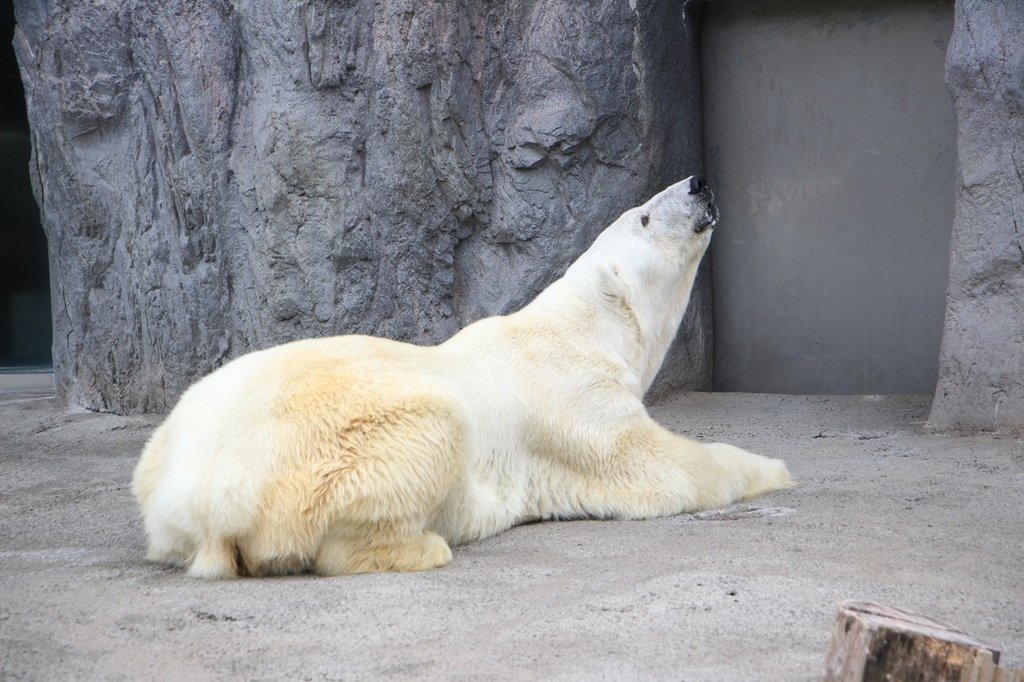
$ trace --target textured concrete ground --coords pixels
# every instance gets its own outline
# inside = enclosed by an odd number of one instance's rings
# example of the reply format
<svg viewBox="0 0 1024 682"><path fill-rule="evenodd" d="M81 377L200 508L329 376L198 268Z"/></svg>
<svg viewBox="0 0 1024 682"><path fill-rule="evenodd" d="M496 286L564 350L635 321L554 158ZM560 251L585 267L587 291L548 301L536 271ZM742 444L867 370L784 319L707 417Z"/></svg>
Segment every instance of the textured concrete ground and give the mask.
<svg viewBox="0 0 1024 682"><path fill-rule="evenodd" d="M652 408L656 418L682 433L729 442L787 460L801 486L719 512L637 522L572 522L529 525L456 550L451 566L422 574L200 582L143 562L143 535L128 488L134 461L156 419L61 413L46 395L0 395L0 679L358 679L375 678L546 679L803 680L820 678L836 600L854 598L884 602L936 617L1002 648L1006 664L1024 666L1024 442L992 436L952 438L922 432L928 404L918 399L717 394L679 395Z"/></svg>

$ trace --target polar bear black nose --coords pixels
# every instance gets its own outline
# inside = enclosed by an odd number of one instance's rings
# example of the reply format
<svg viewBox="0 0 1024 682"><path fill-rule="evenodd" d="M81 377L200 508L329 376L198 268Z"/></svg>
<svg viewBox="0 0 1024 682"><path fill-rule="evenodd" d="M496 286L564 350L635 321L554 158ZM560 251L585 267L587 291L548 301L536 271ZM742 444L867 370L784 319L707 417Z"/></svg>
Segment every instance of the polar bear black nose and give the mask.
<svg viewBox="0 0 1024 682"><path fill-rule="evenodd" d="M694 175L689 178L689 194L695 194L699 192L704 188L705 184L702 178L698 175Z"/></svg>

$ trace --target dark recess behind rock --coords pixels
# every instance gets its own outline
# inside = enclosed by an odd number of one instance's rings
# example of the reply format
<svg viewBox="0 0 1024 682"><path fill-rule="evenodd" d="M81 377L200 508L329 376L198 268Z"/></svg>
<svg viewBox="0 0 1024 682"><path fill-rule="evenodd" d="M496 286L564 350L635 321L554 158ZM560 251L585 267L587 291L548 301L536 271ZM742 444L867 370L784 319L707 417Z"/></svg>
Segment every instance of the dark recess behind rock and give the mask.
<svg viewBox="0 0 1024 682"><path fill-rule="evenodd" d="M193 380L244 352L303 337L362 332L422 343L439 342L478 317L514 311L559 274L607 223L663 186L700 169L699 78L695 55L696 15L681 2L630 3L418 1L207 2L144 0L107 4L16 1L17 49L35 138L31 171L50 247L54 298L55 370L62 397L73 406L124 413L166 411ZM701 273L684 329L654 390L710 387L711 303L707 272Z"/></svg>

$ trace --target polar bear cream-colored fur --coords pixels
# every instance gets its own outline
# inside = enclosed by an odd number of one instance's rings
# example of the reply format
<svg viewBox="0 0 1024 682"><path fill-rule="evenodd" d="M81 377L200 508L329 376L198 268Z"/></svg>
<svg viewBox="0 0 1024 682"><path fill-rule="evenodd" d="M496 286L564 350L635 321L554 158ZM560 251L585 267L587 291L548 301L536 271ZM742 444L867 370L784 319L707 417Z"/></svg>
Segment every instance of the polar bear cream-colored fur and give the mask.
<svg viewBox="0 0 1024 682"><path fill-rule="evenodd" d="M141 507L152 561L187 566L191 575L210 578L312 571L324 575L379 571L413 571L443 566L451 560L450 545L487 537L527 521L584 517L642 519L720 506L792 485L785 463L720 443L703 444L669 432L651 419L641 400L653 380L686 309L698 265L708 245L718 213L711 190L693 176L670 187L619 217L565 273L518 313L479 320L436 347L422 347L378 338L349 336L298 341L239 357L194 384L148 441L134 474L133 490Z"/></svg>

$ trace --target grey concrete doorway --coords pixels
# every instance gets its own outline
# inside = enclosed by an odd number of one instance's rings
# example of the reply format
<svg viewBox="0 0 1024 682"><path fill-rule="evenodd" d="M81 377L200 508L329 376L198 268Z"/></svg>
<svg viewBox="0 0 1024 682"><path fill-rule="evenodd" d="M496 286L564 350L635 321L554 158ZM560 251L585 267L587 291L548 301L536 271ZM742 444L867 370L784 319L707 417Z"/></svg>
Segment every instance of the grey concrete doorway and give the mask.
<svg viewBox="0 0 1024 682"><path fill-rule="evenodd" d="M722 215L713 246L715 314L715 384L717 390L817 394L889 393L929 394L934 391L943 318L954 191L956 121L944 80L944 57L953 22L952 1L778 1L720 0L706 3L702 23L705 171L721 201Z"/></svg>

